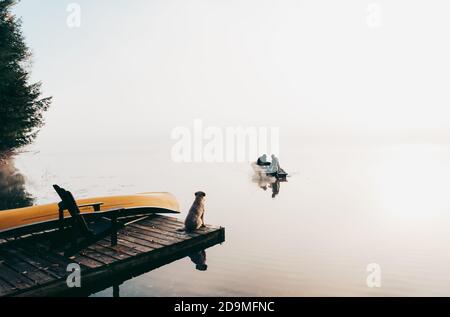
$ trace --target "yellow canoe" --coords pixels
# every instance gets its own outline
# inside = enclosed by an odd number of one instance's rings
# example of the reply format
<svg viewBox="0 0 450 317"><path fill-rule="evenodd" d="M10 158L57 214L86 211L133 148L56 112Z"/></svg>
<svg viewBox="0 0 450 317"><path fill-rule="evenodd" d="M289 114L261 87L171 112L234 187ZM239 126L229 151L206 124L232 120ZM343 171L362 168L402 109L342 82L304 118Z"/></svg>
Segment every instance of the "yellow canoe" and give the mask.
<svg viewBox="0 0 450 317"><path fill-rule="evenodd" d="M145 193L133 195L122 196L100 197L76 200L79 206L95 204L99 204L101 211L124 208L126 212L127 210L129 215L159 213L179 213L179 205L175 197L169 193ZM59 208L57 202L52 204L42 205L10 210L0 211L0 234L11 231L17 230L26 227L32 227L41 224L56 222L59 218ZM94 208L90 206L86 207L80 207L81 214L95 213ZM65 212L65 217L70 217L69 213Z"/></svg>

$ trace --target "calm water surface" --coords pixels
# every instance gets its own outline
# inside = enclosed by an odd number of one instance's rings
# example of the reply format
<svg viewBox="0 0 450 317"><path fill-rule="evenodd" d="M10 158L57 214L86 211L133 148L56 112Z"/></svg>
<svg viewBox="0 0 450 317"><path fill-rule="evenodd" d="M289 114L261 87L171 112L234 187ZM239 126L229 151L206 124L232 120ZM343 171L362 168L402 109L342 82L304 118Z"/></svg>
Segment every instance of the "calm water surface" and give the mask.
<svg viewBox="0 0 450 317"><path fill-rule="evenodd" d="M36 204L58 201L51 184L56 183L72 191L78 198L155 191L172 191L186 212L198 190L207 192L207 223L226 227L226 243L207 250L208 271L198 272L188 257L122 284L121 296L185 296L189 295L260 296L341 296L450 295L450 155L449 128L450 45L444 40L450 28L446 1L426 7L419 1L385 1L374 16L373 5L359 1L205 1L126 1L77 1L82 8L82 28L68 28L66 5L22 0L16 9L23 22L24 35L33 53L33 82L42 80L44 96L54 96L54 103L45 116L46 122L34 144L14 162L24 179L12 169L0 173L0 202L11 205L15 201L26 204L32 196ZM175 164L171 159L171 132L183 126L193 131L197 117L208 127L280 127L281 166L293 175L287 183L280 184L279 193L274 199L270 187L265 191L252 181L251 164ZM382 288L367 288L367 266L373 262L381 266ZM383 27L375 27L371 21L380 14ZM111 296L110 288L95 296ZM403 139L416 144L402 144Z"/></svg>
<svg viewBox="0 0 450 317"><path fill-rule="evenodd" d="M208 194L206 219L208 223L227 227L226 243L207 250L207 272L197 271L188 257L128 281L121 286L121 296L337 296L450 295L450 256L448 249L450 238L450 146L432 145L346 146L296 146L293 142L290 147L284 147L281 160L282 166L293 174L287 183L280 183L280 193L274 199L270 188L265 191L252 181L252 167L248 164L175 164L170 159L170 147L156 147L147 151L94 151L74 154L32 150L18 156L14 164L26 178L26 188L36 199L36 203L58 201L50 186L57 183L71 189L79 198L151 191L169 191L176 195L184 211L189 208L195 191L204 190ZM378 263L382 269L382 287L374 290L366 286L367 265L371 263ZM112 296L112 289L107 289L94 296Z"/></svg>

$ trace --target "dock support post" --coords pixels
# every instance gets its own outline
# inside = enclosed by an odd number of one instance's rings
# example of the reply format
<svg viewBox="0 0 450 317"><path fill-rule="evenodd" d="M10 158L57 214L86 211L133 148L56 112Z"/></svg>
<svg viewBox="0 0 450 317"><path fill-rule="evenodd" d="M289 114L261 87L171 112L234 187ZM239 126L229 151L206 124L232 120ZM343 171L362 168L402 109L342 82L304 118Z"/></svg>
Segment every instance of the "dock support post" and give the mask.
<svg viewBox="0 0 450 317"><path fill-rule="evenodd" d="M112 216L111 223L112 221L111 236L111 246L117 246L117 211L113 213Z"/></svg>
<svg viewBox="0 0 450 317"><path fill-rule="evenodd" d="M114 284L113 287L113 297L115 298L119 298L120 296L120 285L118 284Z"/></svg>

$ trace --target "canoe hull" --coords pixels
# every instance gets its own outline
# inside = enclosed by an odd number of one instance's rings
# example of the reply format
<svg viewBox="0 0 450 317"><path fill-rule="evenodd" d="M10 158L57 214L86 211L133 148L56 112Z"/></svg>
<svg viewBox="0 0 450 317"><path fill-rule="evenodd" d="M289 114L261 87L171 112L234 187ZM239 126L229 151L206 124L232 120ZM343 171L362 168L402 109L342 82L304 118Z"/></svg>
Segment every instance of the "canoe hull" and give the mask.
<svg viewBox="0 0 450 317"><path fill-rule="evenodd" d="M146 193L142 194L122 196L100 197L76 200L78 205L84 205L98 203L102 203L100 211L105 211L113 209L123 209L135 212L141 212L142 214L161 213L180 213L179 205L175 197L169 193ZM52 204L43 205L11 210L0 211L0 234L28 227L36 226L48 223L50 224L58 221L59 215L59 210L57 202ZM84 207L79 209L83 215L95 214L93 207ZM65 212L65 217L70 217L69 213ZM44 225L43 227L49 227Z"/></svg>

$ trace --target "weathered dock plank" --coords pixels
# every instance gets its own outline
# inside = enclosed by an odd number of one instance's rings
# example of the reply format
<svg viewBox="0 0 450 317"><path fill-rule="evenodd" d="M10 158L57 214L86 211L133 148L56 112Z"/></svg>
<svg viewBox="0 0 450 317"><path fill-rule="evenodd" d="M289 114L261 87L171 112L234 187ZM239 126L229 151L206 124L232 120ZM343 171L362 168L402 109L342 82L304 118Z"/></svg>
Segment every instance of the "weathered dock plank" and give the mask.
<svg viewBox="0 0 450 317"><path fill-rule="evenodd" d="M17 272L27 277L32 280L36 284L44 284L49 282L53 280L54 276L25 260L24 259L17 250L3 250L5 256L4 261L8 266L12 268Z"/></svg>
<svg viewBox="0 0 450 317"><path fill-rule="evenodd" d="M185 226L176 218L156 215L138 220L118 231L118 242L116 246L111 246L110 236L105 238L91 245L69 258L65 257L63 251L52 245L50 237L55 236L56 232L34 235L0 244L0 296L84 296L122 282L133 277L182 258L193 252L208 248L225 241L225 229L207 226L193 233L187 233L181 230ZM67 266L74 263L80 265L83 289L72 289L67 286L66 279L71 272L67 272Z"/></svg>

